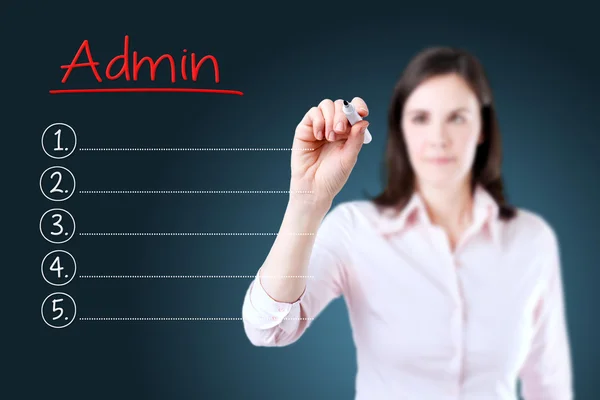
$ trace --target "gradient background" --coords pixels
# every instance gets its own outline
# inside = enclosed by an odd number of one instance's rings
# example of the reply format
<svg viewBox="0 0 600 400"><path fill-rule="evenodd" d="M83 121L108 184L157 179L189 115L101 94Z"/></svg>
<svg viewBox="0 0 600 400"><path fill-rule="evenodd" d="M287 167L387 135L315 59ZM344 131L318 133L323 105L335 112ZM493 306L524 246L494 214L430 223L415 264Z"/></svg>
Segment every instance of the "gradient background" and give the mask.
<svg viewBox="0 0 600 400"><path fill-rule="evenodd" d="M76 217L78 232L277 232L286 204L287 194L76 194L64 203L49 202L39 191L39 176L49 165L64 165L75 174L78 190L289 190L289 151L137 152L77 152L64 161L47 158L40 146L40 135L49 124L63 121L76 129L79 147L291 147L294 129L307 109L324 99L363 97L369 105L373 143L363 147L357 166L335 203L377 193L382 188L380 170L385 143L387 110L394 83L412 55L429 45L459 45L475 53L484 64L495 94L505 149L504 174L510 202L541 214L554 227L560 239L577 398L594 400L600 393L597 380L600 355L597 282L600 275L597 259L600 192L597 185L600 112L596 108L598 91L595 13L570 3L568 10L484 2L462 7L451 2L397 5L370 16L358 7L355 16L344 16L337 1L330 7L293 4L290 10L259 10L257 5L235 11L202 4L145 3L143 7L102 4L69 6L52 2L7 7L2 17L5 112L9 139L24 140L5 147L6 200L18 203L4 212L13 233L6 251L5 309L8 313L2 327L12 336L4 342L11 382L0 389L1 398L94 399L350 399L354 396L355 354L344 300L335 300L297 343L284 348L255 348L246 340L241 321L75 321L65 329L49 329L39 316L42 300L53 291L66 291L77 301L78 317L241 317L241 304L250 279L76 279L61 289L46 284L39 271L45 253L58 248L70 251L77 259L78 274L254 275L270 249L274 236L126 237L77 236L63 245L52 245L39 236L38 219L49 208L64 207ZM125 82L96 82L90 70L74 70L67 85L60 84L64 71L59 66L70 63L83 40L88 39L101 72L111 58L122 52L124 35L130 35L130 49L155 59L166 52L180 58L183 51L214 55L220 63L221 84L213 84L210 68L203 69L195 86L241 90L245 95L132 93L49 95L49 89L134 86ZM169 70L160 64L157 82L150 82L147 65L137 86L169 86Z"/></svg>

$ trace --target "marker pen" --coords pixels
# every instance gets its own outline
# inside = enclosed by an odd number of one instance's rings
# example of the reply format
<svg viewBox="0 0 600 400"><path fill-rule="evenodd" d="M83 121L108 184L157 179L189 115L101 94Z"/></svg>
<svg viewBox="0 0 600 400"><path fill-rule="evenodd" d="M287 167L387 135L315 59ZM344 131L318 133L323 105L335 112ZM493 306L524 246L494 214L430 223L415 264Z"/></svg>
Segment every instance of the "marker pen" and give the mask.
<svg viewBox="0 0 600 400"><path fill-rule="evenodd" d="M358 122L362 120L362 118L355 109L352 104L344 100L343 103L343 111L351 125L353 125ZM363 143L366 144L371 143L372 137L368 129L364 132L364 139Z"/></svg>

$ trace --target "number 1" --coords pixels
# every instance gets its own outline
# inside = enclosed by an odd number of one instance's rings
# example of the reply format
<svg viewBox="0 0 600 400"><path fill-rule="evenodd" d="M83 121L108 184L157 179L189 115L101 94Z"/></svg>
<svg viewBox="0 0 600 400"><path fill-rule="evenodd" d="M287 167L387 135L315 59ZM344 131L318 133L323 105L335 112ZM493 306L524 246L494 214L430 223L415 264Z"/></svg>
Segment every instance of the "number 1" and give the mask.
<svg viewBox="0 0 600 400"><path fill-rule="evenodd" d="M57 136L57 147L53 149L56 151L60 151L65 150L61 147L60 142L61 129L57 129L59 130L55 133L55 136Z"/></svg>

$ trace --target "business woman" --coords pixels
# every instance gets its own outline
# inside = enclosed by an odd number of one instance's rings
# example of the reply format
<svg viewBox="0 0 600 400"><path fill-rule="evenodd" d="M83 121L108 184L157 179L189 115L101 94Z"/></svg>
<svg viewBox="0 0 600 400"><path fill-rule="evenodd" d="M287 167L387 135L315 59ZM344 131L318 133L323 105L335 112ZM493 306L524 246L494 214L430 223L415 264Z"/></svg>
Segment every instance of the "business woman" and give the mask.
<svg viewBox="0 0 600 400"><path fill-rule="evenodd" d="M346 183L361 151L367 120L350 127L341 110L342 102L325 99L306 113L295 131L291 164L291 192L280 230L271 250L246 292L242 310L245 331L251 343L257 346L283 346L296 342L331 300L343 295L348 308L357 355L356 400L412 399L516 400L519 378L525 400L568 400L573 398L570 349L565 315L558 241L552 228L539 214L507 205L502 184L500 135L491 89L482 66L472 54L458 48L427 48L412 59L396 85L389 110L386 158L388 186L374 199L343 202L332 208L332 201ZM358 96L351 101L362 117L368 117L368 105Z"/></svg>

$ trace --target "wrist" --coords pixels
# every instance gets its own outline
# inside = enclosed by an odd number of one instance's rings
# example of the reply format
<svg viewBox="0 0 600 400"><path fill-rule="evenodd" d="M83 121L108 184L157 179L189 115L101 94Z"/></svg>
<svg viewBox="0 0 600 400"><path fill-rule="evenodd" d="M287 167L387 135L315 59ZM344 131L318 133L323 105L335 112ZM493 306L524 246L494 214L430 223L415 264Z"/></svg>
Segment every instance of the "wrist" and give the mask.
<svg viewBox="0 0 600 400"><path fill-rule="evenodd" d="M309 194L300 194L296 195L291 195L288 200L287 210L291 212L303 215L307 217L318 217L323 218L331 208L332 204L332 200L324 198L317 198L313 195Z"/></svg>

